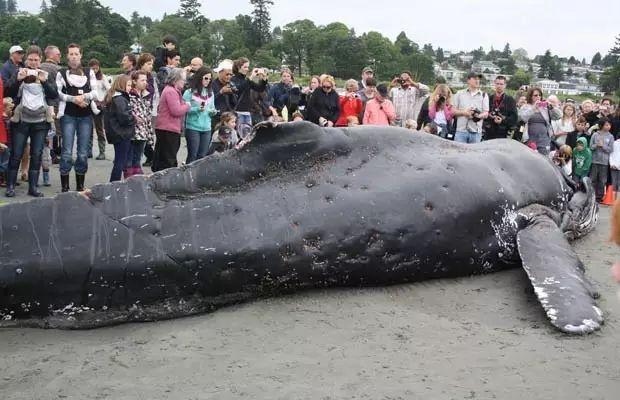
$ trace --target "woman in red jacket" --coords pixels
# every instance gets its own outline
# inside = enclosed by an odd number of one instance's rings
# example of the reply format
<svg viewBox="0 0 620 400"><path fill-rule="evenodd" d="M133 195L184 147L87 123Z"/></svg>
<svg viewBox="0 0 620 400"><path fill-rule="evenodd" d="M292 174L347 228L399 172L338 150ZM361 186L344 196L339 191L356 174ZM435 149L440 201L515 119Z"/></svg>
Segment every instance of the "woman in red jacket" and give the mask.
<svg viewBox="0 0 620 400"><path fill-rule="evenodd" d="M348 126L348 121L350 117L354 117L358 118L363 109L363 105L362 101L357 93L358 91L358 82L352 79L347 81L345 85L346 93L340 97L340 115L335 125L339 127L343 127Z"/></svg>

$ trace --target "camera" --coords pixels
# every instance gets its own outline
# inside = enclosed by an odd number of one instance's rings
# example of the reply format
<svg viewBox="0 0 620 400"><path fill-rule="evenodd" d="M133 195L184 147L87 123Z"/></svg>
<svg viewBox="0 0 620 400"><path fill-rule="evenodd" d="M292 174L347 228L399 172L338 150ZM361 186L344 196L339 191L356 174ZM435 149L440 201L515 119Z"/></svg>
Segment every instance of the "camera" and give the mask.
<svg viewBox="0 0 620 400"><path fill-rule="evenodd" d="M233 93L235 93L235 95L238 91L238 89L236 85L232 82L231 82L228 84Z"/></svg>
<svg viewBox="0 0 620 400"><path fill-rule="evenodd" d="M438 105L436 106L441 106L445 104L446 100L446 97L444 96L440 96L437 100L436 104Z"/></svg>
<svg viewBox="0 0 620 400"><path fill-rule="evenodd" d="M472 121L476 123L480 121L481 120L480 115L482 112L478 109L474 109L472 112L472 118L471 116Z"/></svg>
<svg viewBox="0 0 620 400"><path fill-rule="evenodd" d="M322 127L327 127L328 123L328 120L323 118L319 120L319 125Z"/></svg>
<svg viewBox="0 0 620 400"><path fill-rule="evenodd" d="M498 108L494 108L489 114L492 119L497 118L495 117L499 117L503 120L507 118L502 114Z"/></svg>

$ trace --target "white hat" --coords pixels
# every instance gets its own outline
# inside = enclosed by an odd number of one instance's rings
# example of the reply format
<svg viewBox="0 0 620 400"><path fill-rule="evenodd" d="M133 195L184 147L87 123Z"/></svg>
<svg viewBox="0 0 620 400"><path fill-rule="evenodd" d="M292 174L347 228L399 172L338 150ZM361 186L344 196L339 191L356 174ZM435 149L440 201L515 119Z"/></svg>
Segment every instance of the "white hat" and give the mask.
<svg viewBox="0 0 620 400"><path fill-rule="evenodd" d="M22 47L18 45L13 45L9 50L9 54L12 54L16 52L24 52L23 48Z"/></svg>
<svg viewBox="0 0 620 400"><path fill-rule="evenodd" d="M233 68L233 61L228 59L224 59L226 60L223 60L219 63L217 68L214 69L214 72L218 73L223 70L232 70Z"/></svg>

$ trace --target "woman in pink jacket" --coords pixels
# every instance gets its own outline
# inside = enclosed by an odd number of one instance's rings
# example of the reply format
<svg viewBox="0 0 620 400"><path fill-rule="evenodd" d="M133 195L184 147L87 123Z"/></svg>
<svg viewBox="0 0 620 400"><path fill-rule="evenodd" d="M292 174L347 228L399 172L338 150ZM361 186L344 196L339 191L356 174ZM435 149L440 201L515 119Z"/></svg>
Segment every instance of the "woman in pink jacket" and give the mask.
<svg viewBox="0 0 620 400"><path fill-rule="evenodd" d="M388 90L386 85L381 84L376 87L376 92L375 97L366 103L366 108L364 113L363 122L364 125L390 125L395 120L396 116L394 105L388 98Z"/></svg>
<svg viewBox="0 0 620 400"><path fill-rule="evenodd" d="M445 139L448 135L452 125L454 114L454 110L451 101L452 92L447 84L438 84L429 100L429 109L428 114L431 121L429 128L434 125L437 129L438 134Z"/></svg>
<svg viewBox="0 0 620 400"><path fill-rule="evenodd" d="M182 93L186 80L185 71L179 68L171 69L166 79L166 85L162 92L158 109L158 115L156 123L156 139L155 152L152 170L154 172L177 166L177 155L180 145L183 119L185 115L190 109L190 104L185 102L182 97Z"/></svg>

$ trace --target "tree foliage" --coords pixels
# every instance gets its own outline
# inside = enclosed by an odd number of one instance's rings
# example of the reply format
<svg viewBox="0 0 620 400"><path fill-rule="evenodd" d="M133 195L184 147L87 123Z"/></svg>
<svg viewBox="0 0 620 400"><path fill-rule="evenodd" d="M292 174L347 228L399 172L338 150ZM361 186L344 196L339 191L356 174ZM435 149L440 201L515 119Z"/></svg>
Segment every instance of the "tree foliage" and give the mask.
<svg viewBox="0 0 620 400"><path fill-rule="evenodd" d="M256 40L257 47L260 47L269 42L271 31L271 19L269 11L269 7L273 5L273 0L250 0L250 2L254 7L252 14L252 23Z"/></svg>

